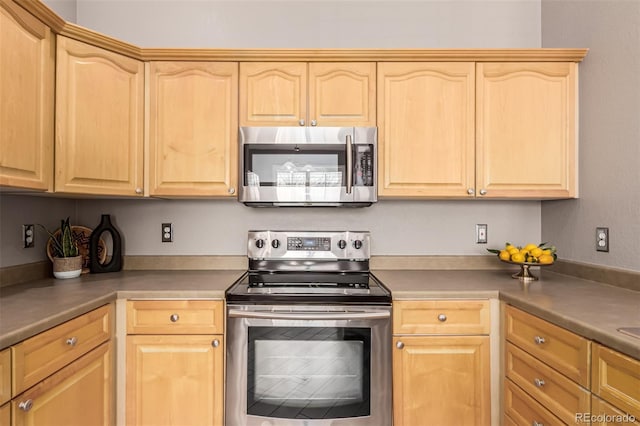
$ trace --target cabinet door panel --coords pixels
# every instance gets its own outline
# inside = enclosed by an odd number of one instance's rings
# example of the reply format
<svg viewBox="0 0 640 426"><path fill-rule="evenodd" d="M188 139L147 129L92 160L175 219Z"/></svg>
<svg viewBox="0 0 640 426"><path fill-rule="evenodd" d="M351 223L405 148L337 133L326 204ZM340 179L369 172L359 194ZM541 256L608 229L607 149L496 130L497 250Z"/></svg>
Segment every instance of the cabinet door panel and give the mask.
<svg viewBox="0 0 640 426"><path fill-rule="evenodd" d="M70 39L58 35L56 89L56 191L63 192L114 195L141 195L143 176L143 113L144 89L143 85L144 69L142 62Z"/></svg>
<svg viewBox="0 0 640 426"><path fill-rule="evenodd" d="M238 76L237 63L183 62L152 62L149 66L149 163L150 195L181 196L234 196L237 178L237 92Z"/></svg>
<svg viewBox="0 0 640 426"><path fill-rule="evenodd" d="M223 344L221 335L202 335L180 336L148 335L127 336L127 390L126 422L129 426L152 425L156 426L178 424L185 426L213 425L222 426L223 388L224 384L223 371ZM211 344L216 339L219 344L216 348Z"/></svg>
<svg viewBox="0 0 640 426"><path fill-rule="evenodd" d="M53 190L53 151L54 66L54 37L49 28L11 1L2 1L0 8L0 100L0 185L40 190Z"/></svg>
<svg viewBox="0 0 640 426"><path fill-rule="evenodd" d="M393 197L468 197L467 190L474 187L474 63L380 63L378 67L378 88L377 92L379 137L379 195Z"/></svg>
<svg viewBox="0 0 640 426"><path fill-rule="evenodd" d="M593 344L592 364L591 368L592 380L592 392L640 420L640 361L598 344Z"/></svg>
<svg viewBox="0 0 640 426"><path fill-rule="evenodd" d="M308 120L315 120L318 126L353 126L374 127L376 123L376 99L375 95L376 79L376 63L309 63L309 109Z"/></svg>
<svg viewBox="0 0 640 426"><path fill-rule="evenodd" d="M394 337L393 364L394 425L407 426L424 424L427 417L430 424L439 425L487 425L491 423L490 415L489 336L462 336L452 337L432 336L426 337L408 336ZM399 341L405 345L401 350L397 348Z"/></svg>
<svg viewBox="0 0 640 426"><path fill-rule="evenodd" d="M477 63L477 121L477 187L486 191L485 197L503 197L564 198L577 196L576 174L577 150L576 136L577 64L560 62L548 63Z"/></svg>
<svg viewBox="0 0 640 426"><path fill-rule="evenodd" d="M306 115L307 93L307 63L266 63L240 63L239 104L240 126L299 126L299 120L305 119Z"/></svg>
<svg viewBox="0 0 640 426"><path fill-rule="evenodd" d="M111 343L107 342L38 384L24 393L13 399L12 408L14 415L14 426L41 425L48 425L52 424L69 426L108 425L112 424L114 399L113 392L112 355ZM32 409L25 411L19 408L19 403L32 400Z"/></svg>

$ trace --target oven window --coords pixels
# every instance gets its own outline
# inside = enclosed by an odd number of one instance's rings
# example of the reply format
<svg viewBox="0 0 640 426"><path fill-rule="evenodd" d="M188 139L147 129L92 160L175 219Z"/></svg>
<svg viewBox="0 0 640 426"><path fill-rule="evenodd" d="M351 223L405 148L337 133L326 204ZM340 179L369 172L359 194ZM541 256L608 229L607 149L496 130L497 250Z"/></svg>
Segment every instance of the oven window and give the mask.
<svg viewBox="0 0 640 426"><path fill-rule="evenodd" d="M371 328L303 327L249 327L248 342L247 411L248 415L296 419L327 419L370 416L370 358Z"/></svg>

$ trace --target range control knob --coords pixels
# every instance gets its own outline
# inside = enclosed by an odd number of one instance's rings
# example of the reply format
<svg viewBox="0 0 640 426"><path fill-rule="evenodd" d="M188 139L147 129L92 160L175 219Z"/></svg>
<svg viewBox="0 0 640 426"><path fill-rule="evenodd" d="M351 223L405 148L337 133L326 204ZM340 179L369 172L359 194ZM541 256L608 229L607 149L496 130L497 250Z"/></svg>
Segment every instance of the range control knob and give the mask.
<svg viewBox="0 0 640 426"><path fill-rule="evenodd" d="M355 249L359 249L361 248L363 244L361 240L355 240L353 243L353 245Z"/></svg>
<svg viewBox="0 0 640 426"><path fill-rule="evenodd" d="M347 244L345 240L342 239L338 241L338 247L341 249L345 249Z"/></svg>
<svg viewBox="0 0 640 426"><path fill-rule="evenodd" d="M263 248L265 243L263 239L257 239L255 242L256 247L259 248Z"/></svg>
<svg viewBox="0 0 640 426"><path fill-rule="evenodd" d="M278 248L280 245L280 241L278 239L274 239L271 243L271 246L274 248Z"/></svg>

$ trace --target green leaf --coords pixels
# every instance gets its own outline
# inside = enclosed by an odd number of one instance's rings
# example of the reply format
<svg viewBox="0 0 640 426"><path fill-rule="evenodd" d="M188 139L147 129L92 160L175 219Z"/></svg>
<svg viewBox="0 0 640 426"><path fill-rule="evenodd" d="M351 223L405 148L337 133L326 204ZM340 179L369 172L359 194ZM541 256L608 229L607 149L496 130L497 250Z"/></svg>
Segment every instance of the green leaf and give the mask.
<svg viewBox="0 0 640 426"><path fill-rule="evenodd" d="M495 254L499 254L500 252L500 250L496 249L485 249L489 252Z"/></svg>

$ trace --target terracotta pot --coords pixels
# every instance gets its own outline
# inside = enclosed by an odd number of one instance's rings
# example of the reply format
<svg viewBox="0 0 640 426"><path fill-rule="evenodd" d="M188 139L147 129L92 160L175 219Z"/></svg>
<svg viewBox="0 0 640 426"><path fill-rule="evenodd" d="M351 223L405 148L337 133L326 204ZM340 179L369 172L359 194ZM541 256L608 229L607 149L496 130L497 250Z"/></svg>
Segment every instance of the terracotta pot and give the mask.
<svg viewBox="0 0 640 426"><path fill-rule="evenodd" d="M83 256L79 255L75 257L69 257L65 258L55 257L53 260L53 271L54 277L60 279L75 278L81 275L82 269L82 257Z"/></svg>

